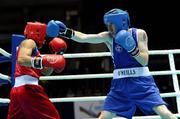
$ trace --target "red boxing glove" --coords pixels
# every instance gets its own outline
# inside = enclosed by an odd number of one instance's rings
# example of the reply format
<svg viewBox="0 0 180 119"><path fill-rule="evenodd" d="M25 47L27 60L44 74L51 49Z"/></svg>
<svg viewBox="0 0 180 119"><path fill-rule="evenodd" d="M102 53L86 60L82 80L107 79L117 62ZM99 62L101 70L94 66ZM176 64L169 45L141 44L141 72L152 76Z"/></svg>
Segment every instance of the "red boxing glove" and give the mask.
<svg viewBox="0 0 180 119"><path fill-rule="evenodd" d="M58 70L58 72L62 72L64 70L65 66L65 59L63 55L58 55L51 54L43 56L42 61L42 65L46 67L51 67L55 69L56 70Z"/></svg>
<svg viewBox="0 0 180 119"><path fill-rule="evenodd" d="M58 53L62 54L66 51L67 47L67 44L66 43L63 39L59 38L53 38L49 43L49 48L52 54L53 53Z"/></svg>
<svg viewBox="0 0 180 119"><path fill-rule="evenodd" d="M65 59L63 55L59 55L49 54L51 55L46 55L42 57L33 57L31 60L32 67L38 69L43 69L43 67L49 67L53 68L59 72L62 72L64 70L65 66Z"/></svg>

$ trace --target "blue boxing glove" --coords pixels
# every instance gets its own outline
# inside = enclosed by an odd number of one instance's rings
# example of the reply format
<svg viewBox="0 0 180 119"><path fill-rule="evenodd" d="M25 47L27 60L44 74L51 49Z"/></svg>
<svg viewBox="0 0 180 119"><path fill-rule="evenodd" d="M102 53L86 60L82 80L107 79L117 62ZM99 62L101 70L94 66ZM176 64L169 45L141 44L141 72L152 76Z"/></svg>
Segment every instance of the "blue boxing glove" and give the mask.
<svg viewBox="0 0 180 119"><path fill-rule="evenodd" d="M131 35L127 30L122 30L118 32L115 38L115 42L122 46L126 51L127 49L127 52L131 54L133 56L135 56L139 54L139 50L137 46L137 44L133 37Z"/></svg>
<svg viewBox="0 0 180 119"><path fill-rule="evenodd" d="M56 21L53 20L49 21L47 25L46 32L47 36L51 37L55 37L60 36L67 38L72 38L74 34L74 31L71 29L67 28L65 24L63 22L59 21Z"/></svg>

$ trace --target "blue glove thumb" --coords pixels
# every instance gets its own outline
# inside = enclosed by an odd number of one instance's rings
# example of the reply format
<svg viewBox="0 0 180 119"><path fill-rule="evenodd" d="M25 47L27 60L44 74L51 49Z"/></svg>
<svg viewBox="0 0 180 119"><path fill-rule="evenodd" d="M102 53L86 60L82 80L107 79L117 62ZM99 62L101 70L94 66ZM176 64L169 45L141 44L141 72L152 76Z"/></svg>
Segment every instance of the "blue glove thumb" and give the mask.
<svg viewBox="0 0 180 119"><path fill-rule="evenodd" d="M47 25L46 32L47 36L52 37L57 37L59 33L59 29L60 29L57 23L53 20L49 21Z"/></svg>

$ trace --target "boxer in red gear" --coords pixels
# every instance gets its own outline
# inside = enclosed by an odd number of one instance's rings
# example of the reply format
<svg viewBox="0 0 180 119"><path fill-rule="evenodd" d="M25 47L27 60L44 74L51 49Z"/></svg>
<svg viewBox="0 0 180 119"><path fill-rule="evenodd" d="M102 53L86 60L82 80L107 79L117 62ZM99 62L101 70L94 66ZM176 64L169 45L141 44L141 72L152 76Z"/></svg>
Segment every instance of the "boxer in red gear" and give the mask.
<svg viewBox="0 0 180 119"><path fill-rule="evenodd" d="M65 60L63 56L61 55L54 55L56 54L46 55L42 57L41 57L40 53L38 49L42 47L45 41L46 32L46 24L41 23L37 22L28 22L25 29L24 34L25 35L27 39L23 40L19 46L18 50L17 51L16 61L15 82L10 94L10 101L7 119L60 119L60 116L54 105L51 102L48 97L45 93L44 90L38 83L41 73L45 75L49 75L53 72L53 68L64 69L65 65Z"/></svg>

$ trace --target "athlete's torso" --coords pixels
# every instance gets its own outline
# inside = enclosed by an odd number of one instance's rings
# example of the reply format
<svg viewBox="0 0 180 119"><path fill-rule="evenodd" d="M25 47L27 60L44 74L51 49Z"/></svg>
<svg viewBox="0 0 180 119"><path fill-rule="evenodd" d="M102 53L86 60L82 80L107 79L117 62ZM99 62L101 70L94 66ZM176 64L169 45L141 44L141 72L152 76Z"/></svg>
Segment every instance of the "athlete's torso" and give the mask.
<svg viewBox="0 0 180 119"><path fill-rule="evenodd" d="M17 61L17 59L19 52L20 47L17 51L16 58L16 65L15 74L15 78L19 76L25 75L29 75L36 78L39 78L41 74L41 70L32 68L33 67L29 67L21 66ZM40 56L40 53L38 49L36 48L38 47L35 47L32 52L32 56Z"/></svg>

